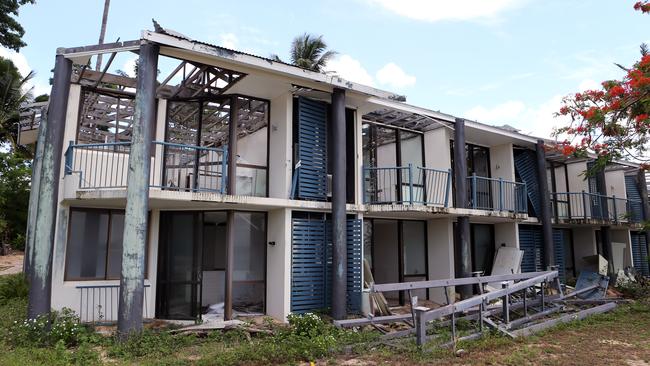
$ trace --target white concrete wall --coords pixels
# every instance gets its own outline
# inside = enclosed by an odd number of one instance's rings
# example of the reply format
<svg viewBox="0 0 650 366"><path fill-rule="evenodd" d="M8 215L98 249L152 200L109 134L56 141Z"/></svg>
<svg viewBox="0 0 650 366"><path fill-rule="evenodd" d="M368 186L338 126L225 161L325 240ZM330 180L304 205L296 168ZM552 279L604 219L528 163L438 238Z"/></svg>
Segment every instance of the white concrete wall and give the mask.
<svg viewBox="0 0 650 366"><path fill-rule="evenodd" d="M431 168L445 170L451 169L450 133L448 128L439 128L425 132L424 137L425 163L426 167Z"/></svg>
<svg viewBox="0 0 650 366"><path fill-rule="evenodd" d="M454 278L455 274L454 263L453 224L451 219L431 219L427 221L428 249L428 271L430 280ZM429 296L430 300L440 304L446 304L446 299L443 287L438 289L429 289ZM448 288L450 302L455 300L454 288Z"/></svg>
<svg viewBox="0 0 650 366"><path fill-rule="evenodd" d="M587 169L587 164L585 161L579 162L571 163L567 165L567 171L569 183L569 192L580 192L584 190L585 192L589 192L588 182L586 179L585 172Z"/></svg>
<svg viewBox="0 0 650 366"><path fill-rule="evenodd" d="M587 264L584 262L583 257L597 254L597 250L595 233L595 229L592 227L579 227L572 229L576 269L576 273L578 273L584 269Z"/></svg>
<svg viewBox="0 0 650 366"><path fill-rule="evenodd" d="M490 147L490 160L491 178L501 178L508 181L515 181L515 172L513 152L513 145L510 143L507 144L503 144Z"/></svg>
<svg viewBox="0 0 650 366"><path fill-rule="evenodd" d="M267 315L281 321L286 321L286 316L290 313L291 273L291 209L277 209L268 212L268 228L267 236L268 242L276 242L273 246L269 245L267 251L266 310Z"/></svg>
<svg viewBox="0 0 650 366"><path fill-rule="evenodd" d="M623 260L623 269L626 267L633 267L633 257L631 245L631 240L630 231L627 229L622 229L620 230L611 230L611 237L613 243L621 243L625 245L624 249ZM616 267L615 270L619 270Z"/></svg>
<svg viewBox="0 0 650 366"><path fill-rule="evenodd" d="M606 191L606 195L611 196L615 196L618 198L624 199L627 198L626 192L625 179L625 174L623 170L618 170L614 171L606 171L605 174Z"/></svg>
<svg viewBox="0 0 650 366"><path fill-rule="evenodd" d="M502 244L505 244L505 246L510 247L519 248L519 233L518 229L519 227L518 223L514 222L510 222L508 223L500 223L494 224L495 246L495 253Z"/></svg>
<svg viewBox="0 0 650 366"><path fill-rule="evenodd" d="M293 163L292 152L292 132L293 100L291 93L287 93L271 100L270 117L269 156L269 196L275 198L289 198L291 187Z"/></svg>

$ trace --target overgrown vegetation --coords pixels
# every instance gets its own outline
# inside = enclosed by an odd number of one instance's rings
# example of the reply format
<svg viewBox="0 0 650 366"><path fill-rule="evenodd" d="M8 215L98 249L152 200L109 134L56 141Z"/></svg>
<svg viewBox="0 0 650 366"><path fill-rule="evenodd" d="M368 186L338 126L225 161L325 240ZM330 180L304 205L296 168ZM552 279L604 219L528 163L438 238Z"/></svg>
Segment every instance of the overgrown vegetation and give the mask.
<svg viewBox="0 0 650 366"><path fill-rule="evenodd" d="M594 357L593 342L603 343L599 349L616 353L616 342L625 342L638 347L642 359L650 359L650 306L647 301L621 306L616 311L592 317L580 322L562 325L534 337L512 340L493 333L476 341L460 342L456 348L465 350L459 355L450 349L437 346L450 340L449 327L441 327L435 330L437 337L423 349L418 348L412 338L389 345L378 341L379 332L342 330L333 326L328 319L316 314L290 315L288 325L275 323L270 319L228 331L217 330L201 335L173 335L168 328L148 330L121 343L111 336L100 335L90 328L79 324L75 314L68 310L32 321L25 321L27 287L22 274L0 277L0 346L5 351L0 353L0 365L94 365L103 364L126 365L140 364L145 365L241 365L298 364L314 360L319 364L338 364L352 357L362 362L402 364L466 364L473 365L496 364L514 365L527 364L559 364L573 360L577 362L608 363L612 356L605 352ZM461 320L457 323L459 336L473 332L474 325ZM639 284L643 289L630 289L629 295L647 297L647 283ZM248 332L247 328L261 330ZM47 332L48 322L52 332Z"/></svg>

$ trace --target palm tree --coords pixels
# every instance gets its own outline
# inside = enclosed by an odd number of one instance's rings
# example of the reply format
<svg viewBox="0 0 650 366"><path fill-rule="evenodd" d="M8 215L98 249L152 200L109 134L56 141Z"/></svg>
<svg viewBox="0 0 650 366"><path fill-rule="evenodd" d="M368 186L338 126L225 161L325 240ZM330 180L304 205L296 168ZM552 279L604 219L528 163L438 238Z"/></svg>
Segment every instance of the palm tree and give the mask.
<svg viewBox="0 0 650 366"><path fill-rule="evenodd" d="M20 108L30 102L32 98L31 89L27 89L26 86L29 81L34 75L33 71L23 78L11 60L0 57L0 144L7 142L11 145L13 151L16 147L16 133L15 126L19 119Z"/></svg>
<svg viewBox="0 0 650 366"><path fill-rule="evenodd" d="M291 45L290 56L292 64L312 71L321 72L326 64L337 52L331 50L327 50L327 45L323 40L323 35L317 36L305 33L302 35L295 37ZM277 61L281 61L277 55L272 55L272 58Z"/></svg>
<svg viewBox="0 0 650 366"><path fill-rule="evenodd" d="M98 44L103 44L106 31L107 19L109 11L110 4L110 0L105 0L101 24L99 40ZM96 71L100 71L102 62L102 55L101 53L97 55L96 67Z"/></svg>

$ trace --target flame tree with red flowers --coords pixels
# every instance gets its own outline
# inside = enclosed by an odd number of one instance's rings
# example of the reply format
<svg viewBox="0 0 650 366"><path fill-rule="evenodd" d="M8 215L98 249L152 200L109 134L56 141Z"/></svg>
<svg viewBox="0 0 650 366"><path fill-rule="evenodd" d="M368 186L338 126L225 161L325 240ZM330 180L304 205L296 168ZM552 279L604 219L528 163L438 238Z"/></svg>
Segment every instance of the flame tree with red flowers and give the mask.
<svg viewBox="0 0 650 366"><path fill-rule="evenodd" d="M641 44L641 59L630 68L619 66L627 72L622 80L610 80L602 83L602 88L569 95L563 99L561 108L557 115L570 117L571 121L567 126L555 130L555 136L567 136L566 140L558 143L557 149L567 156L585 156L590 152L597 154L594 171L601 169L608 163L618 159L626 158L639 162L644 170L650 169L650 93L650 53L646 44ZM643 13L650 13L650 0L636 2L634 9Z"/></svg>

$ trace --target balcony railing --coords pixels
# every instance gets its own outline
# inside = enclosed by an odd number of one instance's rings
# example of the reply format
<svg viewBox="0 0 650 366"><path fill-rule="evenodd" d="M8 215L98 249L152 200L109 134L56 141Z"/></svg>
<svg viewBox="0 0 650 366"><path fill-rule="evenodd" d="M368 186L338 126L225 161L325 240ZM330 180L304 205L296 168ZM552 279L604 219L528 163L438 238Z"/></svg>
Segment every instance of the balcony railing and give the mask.
<svg viewBox="0 0 650 366"><path fill-rule="evenodd" d="M364 203L369 204L412 204L431 205L449 207L451 190L451 170L440 170L409 165L404 167L363 167Z"/></svg>
<svg viewBox="0 0 650 366"><path fill-rule="evenodd" d="M582 191L583 192L557 192L551 193L551 198L553 213L557 220L577 220L581 219L585 220L589 219L616 222L626 222L637 223L642 221L643 215L642 201L638 200L625 199Z"/></svg>
<svg viewBox="0 0 650 366"><path fill-rule="evenodd" d="M150 171L150 187L168 190L224 193L226 186L227 162L226 151L222 149L178 144L166 142L153 141ZM75 144L71 142L65 155L65 171L67 175L74 173L79 174L79 190L85 190L126 188L127 184L130 142L122 142L91 144Z"/></svg>
<svg viewBox="0 0 650 366"><path fill-rule="evenodd" d="M120 289L118 284L106 284L102 285L79 285L75 287L79 290L79 303L78 314L80 322L87 323L109 323L117 321L118 315L118 306ZM144 284L144 299L143 315L145 319L150 318L148 311L147 299L150 294L150 284Z"/></svg>
<svg viewBox="0 0 650 366"><path fill-rule="evenodd" d="M525 183L515 182L504 180L500 178L490 178L473 175L467 178L469 185L469 208L482 210L497 211L505 211L519 213L527 213L527 189Z"/></svg>

